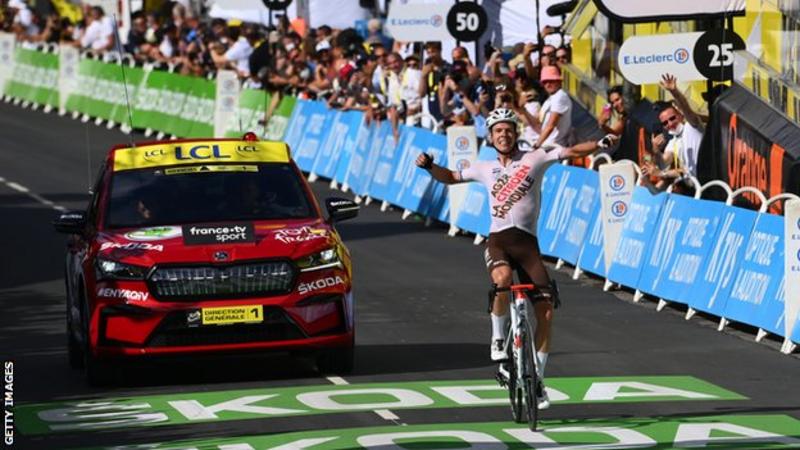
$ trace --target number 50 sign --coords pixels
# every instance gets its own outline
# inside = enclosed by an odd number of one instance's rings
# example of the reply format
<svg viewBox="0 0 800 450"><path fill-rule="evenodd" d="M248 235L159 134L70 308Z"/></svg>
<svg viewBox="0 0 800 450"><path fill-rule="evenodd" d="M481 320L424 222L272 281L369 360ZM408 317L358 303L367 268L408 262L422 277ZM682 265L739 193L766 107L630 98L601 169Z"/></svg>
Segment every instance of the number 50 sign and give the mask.
<svg viewBox="0 0 800 450"><path fill-rule="evenodd" d="M635 36L626 40L620 49L618 60L620 71L627 80L636 84L658 83L662 74L669 73L674 75L681 81L688 81L708 79L721 81L733 79L734 52L747 48L742 39L732 31L717 29L704 32L661 35Z"/></svg>

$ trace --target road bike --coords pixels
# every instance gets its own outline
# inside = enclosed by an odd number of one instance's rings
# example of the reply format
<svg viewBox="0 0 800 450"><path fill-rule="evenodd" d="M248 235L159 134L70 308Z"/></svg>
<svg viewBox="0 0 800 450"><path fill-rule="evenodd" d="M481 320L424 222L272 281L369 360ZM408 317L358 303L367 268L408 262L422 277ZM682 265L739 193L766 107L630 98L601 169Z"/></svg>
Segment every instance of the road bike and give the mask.
<svg viewBox="0 0 800 450"><path fill-rule="evenodd" d="M531 284L520 284L502 288L493 283L489 293L489 306L490 312L496 293L512 291L513 297L510 307L510 314L511 318L504 349L509 358L500 365L496 378L500 385L508 388L513 420L518 423L527 422L532 431L536 430L538 418L538 410L537 389L541 388L537 370L538 362L534 349L535 344L532 322L528 313L528 302L546 301L547 297L543 295Z"/></svg>

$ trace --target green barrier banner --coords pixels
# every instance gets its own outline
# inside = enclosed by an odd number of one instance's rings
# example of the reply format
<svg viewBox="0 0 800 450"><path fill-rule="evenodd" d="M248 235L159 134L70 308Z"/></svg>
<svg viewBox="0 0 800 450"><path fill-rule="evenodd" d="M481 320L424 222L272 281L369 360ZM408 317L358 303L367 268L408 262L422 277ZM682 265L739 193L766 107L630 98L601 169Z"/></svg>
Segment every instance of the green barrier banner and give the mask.
<svg viewBox="0 0 800 450"><path fill-rule="evenodd" d="M297 101L296 97L284 96L269 121L264 138L268 140L281 141L283 140L291 115Z"/></svg>
<svg viewBox="0 0 800 450"><path fill-rule="evenodd" d="M169 133L172 128L175 117L174 113L170 113L171 104L175 103L174 96L170 91L174 75L169 73L158 71L151 71L146 78L144 85L137 96L136 107L134 117L134 124L136 128L144 128Z"/></svg>
<svg viewBox="0 0 800 450"><path fill-rule="evenodd" d="M109 100L115 105L110 116L110 120L117 123L126 124L130 124L131 119L129 116L128 106L130 101L132 110L132 106L133 100L136 96L141 84L145 77L145 72L143 69L134 67L125 67L124 80L116 82L109 91L112 96ZM127 97L125 90L127 87ZM120 70L120 76L122 75Z"/></svg>
<svg viewBox="0 0 800 450"><path fill-rule="evenodd" d="M176 120L177 127L172 134L182 137L213 137L213 127L214 107L216 88L215 83L204 78L189 77L181 76L179 81L188 85L188 93Z"/></svg>
<svg viewBox="0 0 800 450"><path fill-rule="evenodd" d="M4 93L8 95L38 104L58 107L58 55L21 48L16 48L14 67L11 78L6 84Z"/></svg>
<svg viewBox="0 0 800 450"><path fill-rule="evenodd" d="M240 92L238 114L234 115L231 121L226 128L225 137L241 137L243 133L251 131L262 137L264 133L264 124L258 122L263 120L265 111L269 104L270 96L265 91L250 89L245 89Z"/></svg>
<svg viewBox="0 0 800 450"><path fill-rule="evenodd" d="M190 128L184 137L196 138L207 137L214 137L214 114L216 90L216 82L203 78L194 78L191 94L187 99L181 114L182 117L189 122Z"/></svg>
<svg viewBox="0 0 800 450"><path fill-rule="evenodd" d="M66 110L72 112L78 112L83 114L87 114L86 103L94 85L95 79L94 72L97 68L96 61L82 58L78 64L78 70L77 79L74 90L68 95L65 105Z"/></svg>

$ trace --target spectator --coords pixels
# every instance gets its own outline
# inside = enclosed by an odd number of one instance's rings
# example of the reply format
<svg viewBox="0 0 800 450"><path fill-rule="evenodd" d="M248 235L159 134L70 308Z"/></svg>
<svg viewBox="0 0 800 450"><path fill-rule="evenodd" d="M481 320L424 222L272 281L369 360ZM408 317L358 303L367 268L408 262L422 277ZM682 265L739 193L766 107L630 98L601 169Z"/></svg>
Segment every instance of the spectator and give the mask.
<svg viewBox="0 0 800 450"><path fill-rule="evenodd" d="M213 59L218 68L228 68L235 69L241 78L248 78L250 74L250 63L249 58L253 51L253 47L260 38L260 35L255 27L250 25L246 25L241 28L241 35L238 35L233 45L222 55L216 54L212 54ZM239 33L232 32L228 35L232 36Z"/></svg>
<svg viewBox="0 0 800 450"><path fill-rule="evenodd" d="M424 49L427 54L427 58L424 63L421 75L421 81L418 88L420 96L423 100L423 111L433 116L437 123L445 119L440 107L439 90L449 69L448 64L442 59L441 52L441 43L437 41L430 41L425 43Z"/></svg>
<svg viewBox="0 0 800 450"><path fill-rule="evenodd" d="M85 49L89 49L102 52L112 49L115 43L115 27L111 18L106 16L102 7L98 6L92 6L89 13L88 24L80 40L81 47Z"/></svg>
<svg viewBox="0 0 800 450"><path fill-rule="evenodd" d="M23 41L27 41L32 39L39 35L40 29L35 14L30 10L25 2L21 0L9 0L8 4L8 8L12 16L12 24L11 31L17 35L17 39Z"/></svg>
<svg viewBox="0 0 800 450"><path fill-rule="evenodd" d="M623 88L620 84L610 88L607 92L607 97L608 103L604 106L601 114L598 120L598 124L601 130L605 133L612 134L619 137L624 131L627 120L627 112L624 105L623 96Z"/></svg>
<svg viewBox="0 0 800 450"><path fill-rule="evenodd" d="M555 57L555 62L561 69L562 66L571 62L571 56L569 50L565 47L560 47L556 50Z"/></svg>
<svg viewBox="0 0 800 450"><path fill-rule="evenodd" d="M655 106L663 132L653 136L651 144L654 162L647 165L647 174L654 179L657 188L662 190L672 183L680 180L689 175L697 177L697 159L700 145L702 141L704 127L700 118L691 108L682 93L678 90L675 77L666 73L662 78L661 85L672 94L677 105L669 102L658 102Z"/></svg>
<svg viewBox="0 0 800 450"><path fill-rule="evenodd" d="M562 78L558 68L552 65L546 65L541 68L541 82L549 96L542 106L541 113L541 133L534 146L538 147L544 144L557 144L565 147L571 145L571 138L570 134L572 123L571 124L572 102L567 93L562 90Z"/></svg>

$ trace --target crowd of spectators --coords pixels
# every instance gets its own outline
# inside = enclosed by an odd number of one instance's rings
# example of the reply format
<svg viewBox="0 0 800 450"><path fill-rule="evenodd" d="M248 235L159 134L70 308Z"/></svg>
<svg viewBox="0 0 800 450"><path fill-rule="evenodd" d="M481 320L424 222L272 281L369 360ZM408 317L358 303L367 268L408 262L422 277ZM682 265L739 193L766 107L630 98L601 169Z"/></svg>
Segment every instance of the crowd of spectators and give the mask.
<svg viewBox="0 0 800 450"><path fill-rule="evenodd" d="M133 13L128 35L118 41L114 20L99 7L82 5L82 19L71 21L54 12L42 18L21 0L0 0L2 30L15 33L21 42L61 43L100 53L121 50L142 64L154 64L185 75L208 76L220 69L236 70L245 87L264 89L274 94L264 118L267 122L284 94L326 101L330 108L363 111L369 121L389 120L396 138L401 123L443 130L452 125L474 125L479 139L486 135L486 115L496 107L512 108L522 120L522 138L531 148L547 144L572 145L576 139L572 134L572 100L562 88L562 67L570 62L569 40L555 30L546 28L542 46L524 42L503 50L486 45L483 51L484 64L478 65L460 45L444 56L440 42L412 43L393 41L382 33L381 20L371 19L364 37L352 29L338 30L325 26L310 29L301 18L291 21L282 16L270 27L233 20L211 19L191 8L188 0L166 2L159 11ZM663 132L655 133L642 171L659 190L688 175L696 175L697 153L703 132L702 118L694 113L671 76L665 76L661 84L676 101L655 104ZM598 119L598 128L605 134L622 136L629 116L621 85L608 90L608 101Z"/></svg>

